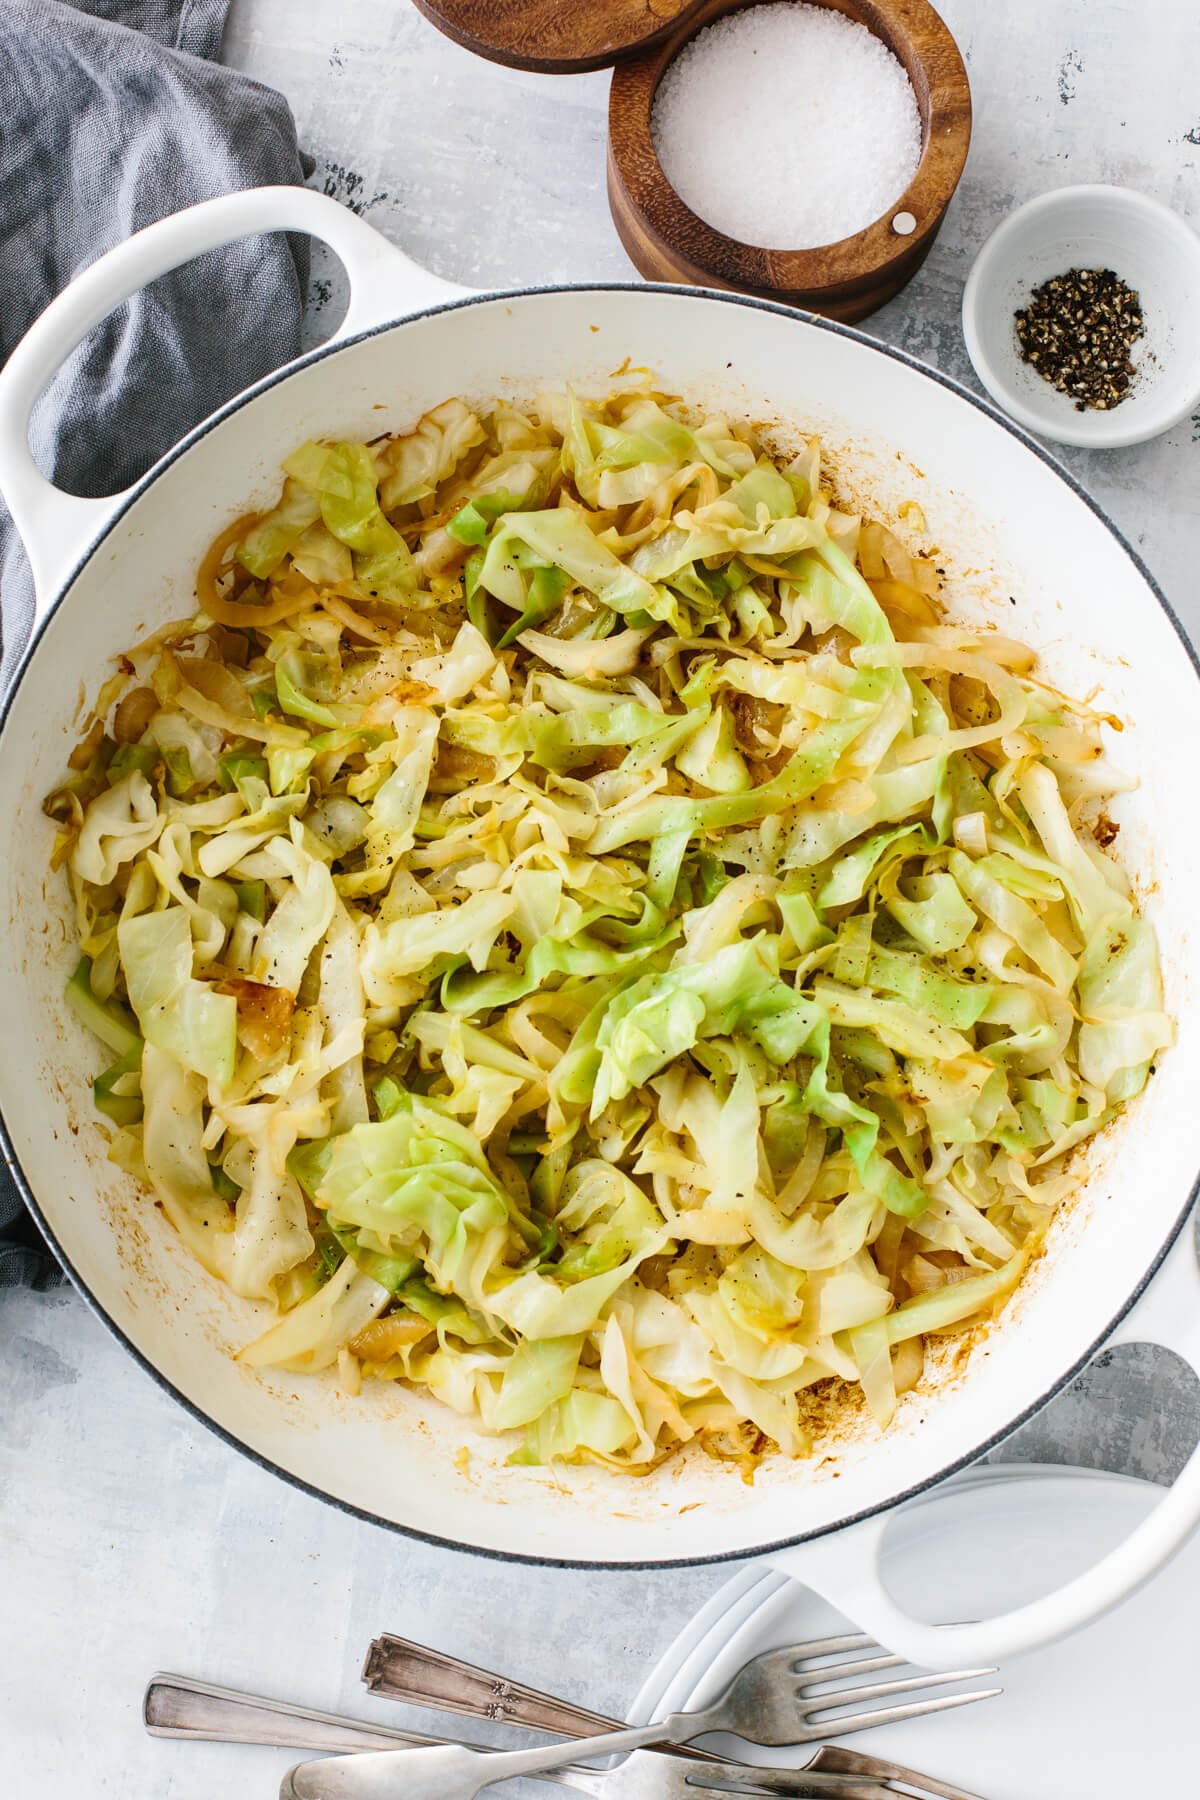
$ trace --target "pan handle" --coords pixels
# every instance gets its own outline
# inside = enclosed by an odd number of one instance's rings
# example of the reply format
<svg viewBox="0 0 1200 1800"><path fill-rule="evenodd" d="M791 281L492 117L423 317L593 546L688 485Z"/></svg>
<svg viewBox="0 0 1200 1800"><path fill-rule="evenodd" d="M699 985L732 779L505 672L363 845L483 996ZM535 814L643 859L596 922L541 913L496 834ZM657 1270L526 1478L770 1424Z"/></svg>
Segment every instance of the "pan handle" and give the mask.
<svg viewBox="0 0 1200 1800"><path fill-rule="evenodd" d="M30 558L36 595L35 628L86 551L135 490L95 500L71 496L54 487L39 471L28 447L30 418L37 400L62 362L100 321L149 282L201 254L247 236L280 230L315 236L325 242L345 265L351 290L350 305L333 343L371 326L468 293L422 269L350 211L327 196L293 185L243 190L192 206L142 229L86 267L34 322L0 372L0 488Z"/></svg>
<svg viewBox="0 0 1200 1800"><path fill-rule="evenodd" d="M1156 1574L1184 1544L1200 1521L1200 1450L1198 1446L1170 1489L1143 1523L1094 1567L1038 1600L988 1620L953 1626L936 1626L914 1619L895 1603L883 1582L880 1563L888 1515L877 1516L807 1545L771 1556L772 1565L810 1587L889 1648L921 1665L937 1669L989 1665L1069 1635L1118 1605ZM1175 1350L1200 1374L1200 1267L1197 1260L1193 1213L1189 1215L1166 1259L1129 1315L1106 1341L1105 1348L1121 1342L1155 1342Z"/></svg>

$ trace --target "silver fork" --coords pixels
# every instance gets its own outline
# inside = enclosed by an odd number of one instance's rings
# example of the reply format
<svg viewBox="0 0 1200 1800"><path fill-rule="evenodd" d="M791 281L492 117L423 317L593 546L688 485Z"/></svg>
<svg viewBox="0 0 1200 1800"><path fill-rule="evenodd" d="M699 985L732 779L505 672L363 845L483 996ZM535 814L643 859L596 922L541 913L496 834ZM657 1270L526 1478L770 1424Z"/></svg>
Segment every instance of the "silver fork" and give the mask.
<svg viewBox="0 0 1200 1800"><path fill-rule="evenodd" d="M336 1756L294 1766L280 1783L280 1800L455 1800L472 1800L492 1785L525 1775L551 1780L609 1800L645 1800L646 1790L636 1767L637 1751L657 1728L653 1725L589 1737L571 1744L543 1745L524 1751L485 1751L458 1744ZM663 1766L661 1784L651 1789L655 1800L700 1800L705 1792L743 1796L787 1795L796 1800L886 1800L897 1791L851 1774L752 1768L744 1764L677 1764L666 1758L656 1758ZM571 1752L589 1759L628 1749L636 1753L616 1770L594 1774L564 1766Z"/></svg>
<svg viewBox="0 0 1200 1800"><path fill-rule="evenodd" d="M440 1742L436 1739L168 1673L158 1673L148 1682L142 1711L147 1732L160 1738L219 1741L327 1752L367 1751ZM540 1779L602 1795L605 1800L677 1800L682 1779L687 1800L700 1800L705 1789L685 1786L689 1775L743 1784L752 1772L744 1765L724 1762L701 1751L664 1754L652 1750L635 1753L621 1769L608 1773L566 1767ZM896 1764L827 1744L801 1770L763 1772L764 1778L789 1779L794 1783L808 1773L836 1773L864 1778L874 1796L895 1795L901 1791L934 1800L976 1800L971 1795ZM621 1774L620 1786L597 1784ZM853 1792L842 1788L842 1800L852 1800Z"/></svg>
<svg viewBox="0 0 1200 1800"><path fill-rule="evenodd" d="M839 1766L835 1759L828 1768L818 1766L818 1758L802 1769L783 1769L638 1751L612 1770L596 1771L570 1766L534 1778L592 1795L597 1800L702 1800L706 1794L801 1796L812 1794L845 1800L892 1800L903 1793L910 1800L980 1800L960 1790L942 1787L915 1772L869 1758L853 1758Z"/></svg>
<svg viewBox="0 0 1200 1800"><path fill-rule="evenodd" d="M867 1703L993 1674L993 1669L917 1673L886 1681L860 1684L857 1678L906 1666L906 1658L885 1652L867 1635L849 1633L766 1652L745 1664L719 1698L702 1710L677 1715L664 1723L659 1745L687 1743L709 1733L724 1731L763 1746L788 1746L809 1743L962 1706L1000 1694L1002 1688L974 1689L863 1711ZM419 1705L571 1735L623 1728L619 1722L404 1639L388 1635L375 1639L368 1652L362 1677L369 1690Z"/></svg>

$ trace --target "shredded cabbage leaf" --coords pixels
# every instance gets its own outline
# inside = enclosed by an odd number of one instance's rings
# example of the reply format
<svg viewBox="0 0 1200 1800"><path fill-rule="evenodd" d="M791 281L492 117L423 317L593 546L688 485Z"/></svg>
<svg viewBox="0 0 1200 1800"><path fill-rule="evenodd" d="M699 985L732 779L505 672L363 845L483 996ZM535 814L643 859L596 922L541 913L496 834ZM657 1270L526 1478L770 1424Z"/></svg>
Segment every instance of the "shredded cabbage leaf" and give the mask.
<svg viewBox="0 0 1200 1800"><path fill-rule="evenodd" d="M1126 784L1105 757L1105 716L1045 684L1025 646L947 618L932 558L835 504L815 440L784 458L748 428L637 387L590 403L569 392L480 413L451 398L402 436L303 445L288 459L278 505L219 537L198 573L197 611L123 657L47 807L73 894L78 941L67 1000L108 1057L94 1088L116 1160L153 1193L206 1270L277 1315L239 1354L249 1363L408 1383L509 1439L514 1464L586 1460L645 1470L690 1442L750 1462L768 1447L801 1457L834 1388L885 1426L921 1375L926 1341L982 1322L1007 1300L1079 1177L1072 1156L1140 1092L1172 1038L1154 937L1116 860L1104 804Z"/></svg>

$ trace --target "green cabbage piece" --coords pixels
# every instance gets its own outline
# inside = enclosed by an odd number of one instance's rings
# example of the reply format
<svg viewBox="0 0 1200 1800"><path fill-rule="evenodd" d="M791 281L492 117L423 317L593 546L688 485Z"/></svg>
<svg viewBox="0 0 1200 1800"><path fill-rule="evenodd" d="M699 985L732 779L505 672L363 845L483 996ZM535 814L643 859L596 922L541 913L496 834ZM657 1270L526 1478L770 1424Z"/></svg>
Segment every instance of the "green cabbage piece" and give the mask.
<svg viewBox="0 0 1200 1800"><path fill-rule="evenodd" d="M192 931L186 910L173 907L122 920L118 928L118 942L131 1005L146 1041L175 1059L182 1066L222 1086L231 1082L236 1056L236 1000L193 978Z"/></svg>
<svg viewBox="0 0 1200 1800"><path fill-rule="evenodd" d="M318 496L296 480L290 479L285 482L280 503L259 521L240 543L237 558L251 575L264 579L273 574L309 527L321 517L321 506Z"/></svg>
<svg viewBox="0 0 1200 1800"><path fill-rule="evenodd" d="M357 1230L359 1245L396 1258L416 1252L441 1289L453 1291L473 1306L479 1304L493 1265L501 1262L509 1240L510 1209L472 1134L418 1096L403 1093L396 1109L386 1121L358 1125L336 1139L317 1197L333 1225Z"/></svg>
<svg viewBox="0 0 1200 1800"><path fill-rule="evenodd" d="M599 541L576 511L563 507L546 511L506 515L491 537L478 579L481 586L512 610L524 615L527 607L526 570L531 567L530 556L541 566L561 570L572 582L589 591L613 611L624 614L645 611L656 617L660 601L653 585L629 569Z"/></svg>
<svg viewBox="0 0 1200 1800"><path fill-rule="evenodd" d="M403 538L380 509L377 466L367 445L345 442L329 445L308 443L292 454L283 464L290 477L318 501L322 518L331 535L353 552L354 576L368 594L388 600L410 599L417 586L412 556Z"/></svg>

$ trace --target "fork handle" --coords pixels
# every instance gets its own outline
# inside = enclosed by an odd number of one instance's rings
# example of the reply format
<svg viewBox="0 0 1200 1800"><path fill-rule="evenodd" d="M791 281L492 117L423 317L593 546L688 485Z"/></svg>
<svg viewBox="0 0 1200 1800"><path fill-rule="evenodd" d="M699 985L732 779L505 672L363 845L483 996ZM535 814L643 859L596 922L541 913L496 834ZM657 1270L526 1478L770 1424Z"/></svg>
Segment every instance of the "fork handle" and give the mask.
<svg viewBox="0 0 1200 1800"><path fill-rule="evenodd" d="M369 1691L413 1704L571 1737L587 1736L603 1730L625 1730L624 1721L577 1706L539 1689L511 1680L452 1656L391 1634L383 1634L370 1644L361 1676ZM654 1748L703 1762L720 1760L703 1748L662 1742Z"/></svg>
<svg viewBox="0 0 1200 1800"><path fill-rule="evenodd" d="M384 1750L435 1744L438 1740L418 1733L402 1732L199 1681L175 1674L159 1672L152 1676L143 1699L143 1717L147 1733L162 1738L195 1739L333 1752Z"/></svg>
<svg viewBox="0 0 1200 1800"><path fill-rule="evenodd" d="M462 1660L387 1633L370 1644L361 1678L370 1691L413 1704L433 1707L473 1717L529 1727L565 1736L588 1736L600 1731L624 1729L624 1723L565 1701Z"/></svg>

